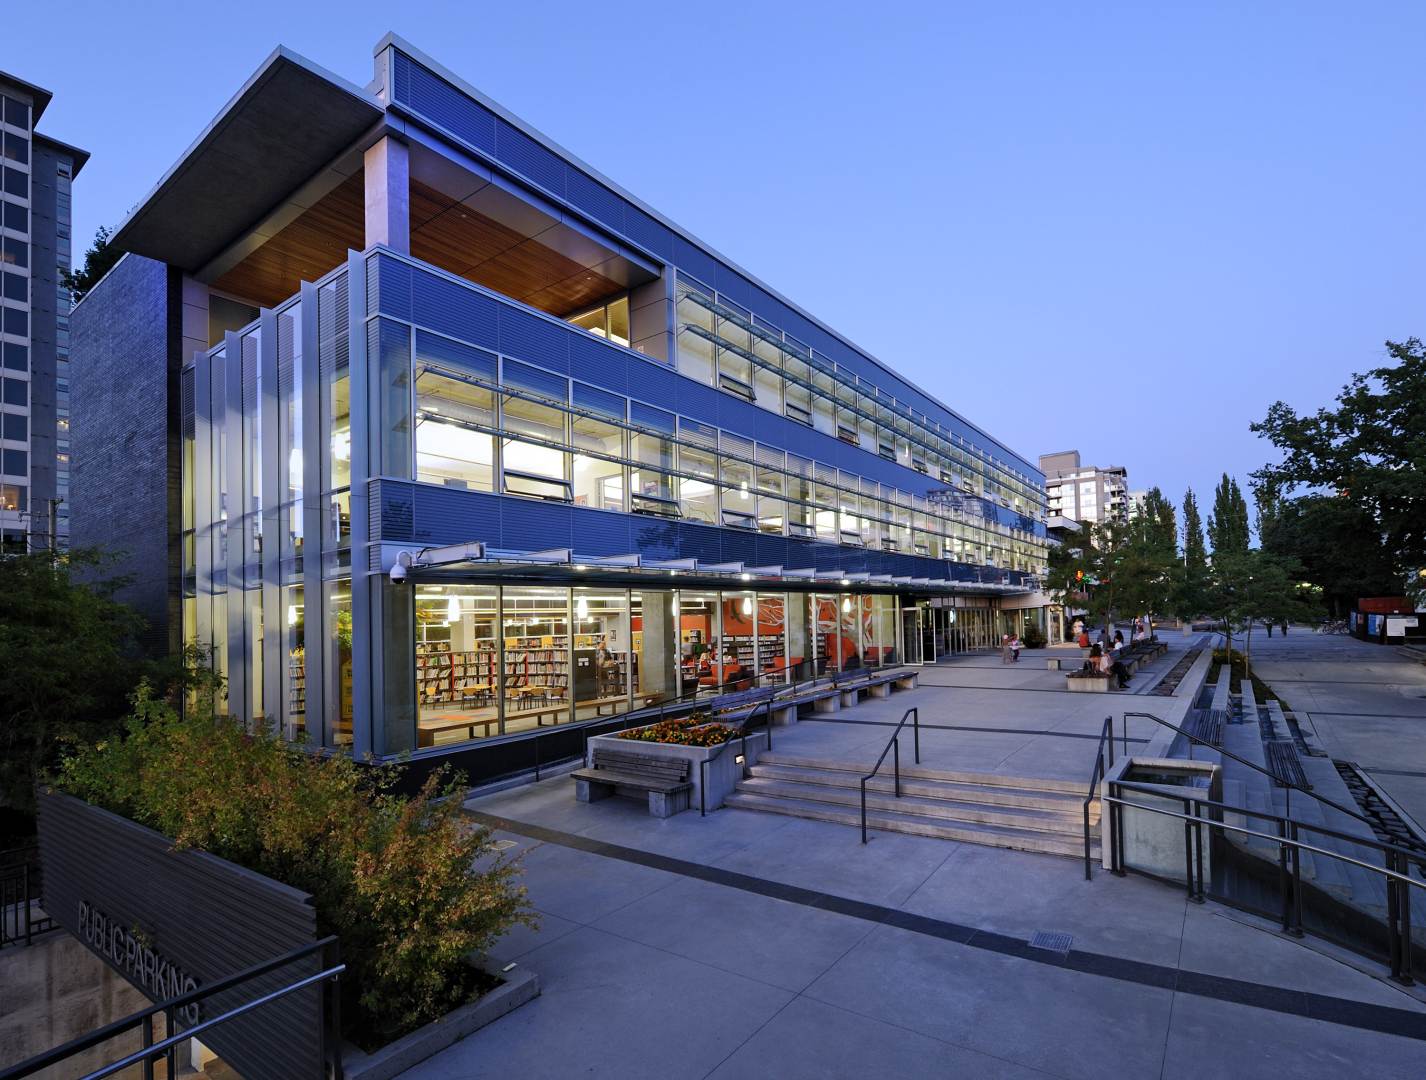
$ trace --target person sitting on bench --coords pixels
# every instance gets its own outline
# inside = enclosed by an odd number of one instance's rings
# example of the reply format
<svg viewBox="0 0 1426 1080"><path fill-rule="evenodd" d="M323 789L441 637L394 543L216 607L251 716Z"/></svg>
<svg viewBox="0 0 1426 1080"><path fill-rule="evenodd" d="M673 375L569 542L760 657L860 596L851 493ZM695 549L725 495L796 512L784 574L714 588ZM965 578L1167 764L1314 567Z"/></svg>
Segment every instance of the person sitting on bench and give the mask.
<svg viewBox="0 0 1426 1080"><path fill-rule="evenodd" d="M1091 650L1090 661L1097 670L1106 675L1114 675L1117 679L1119 689L1124 689L1130 680L1128 672L1124 665L1109 652L1102 649L1097 643Z"/></svg>

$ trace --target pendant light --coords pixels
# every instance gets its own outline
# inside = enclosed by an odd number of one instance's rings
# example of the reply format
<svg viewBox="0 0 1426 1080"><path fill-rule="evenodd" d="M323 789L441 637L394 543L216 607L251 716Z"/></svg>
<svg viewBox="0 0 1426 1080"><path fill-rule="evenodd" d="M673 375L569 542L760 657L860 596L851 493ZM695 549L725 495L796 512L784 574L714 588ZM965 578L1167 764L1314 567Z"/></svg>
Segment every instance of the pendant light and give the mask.
<svg viewBox="0 0 1426 1080"><path fill-rule="evenodd" d="M753 607L752 598L749 596L745 596L742 601L741 611L743 615L748 616L753 613Z"/></svg>
<svg viewBox="0 0 1426 1080"><path fill-rule="evenodd" d="M843 613L849 613L851 610L851 602L849 596L844 596L843 599L841 609Z"/></svg>
<svg viewBox="0 0 1426 1080"><path fill-rule="evenodd" d="M456 594L451 594L448 599L446 618L447 623L455 623L460 621L462 614L459 598Z"/></svg>
<svg viewBox="0 0 1426 1080"><path fill-rule="evenodd" d="M578 620L583 621L587 620L589 616L589 608L587 598L581 594L577 599L576 606L576 615Z"/></svg>

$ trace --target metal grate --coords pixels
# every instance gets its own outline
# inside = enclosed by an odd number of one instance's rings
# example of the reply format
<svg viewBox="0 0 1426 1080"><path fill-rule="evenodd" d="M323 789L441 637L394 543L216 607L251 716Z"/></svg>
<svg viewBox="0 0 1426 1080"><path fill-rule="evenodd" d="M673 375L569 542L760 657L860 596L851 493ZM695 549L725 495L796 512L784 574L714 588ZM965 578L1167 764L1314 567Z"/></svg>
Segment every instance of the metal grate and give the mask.
<svg viewBox="0 0 1426 1080"><path fill-rule="evenodd" d="M1067 955L1072 946L1073 936L1067 933L1046 931L1036 931L1029 941L1030 946L1036 948L1057 953L1061 955Z"/></svg>

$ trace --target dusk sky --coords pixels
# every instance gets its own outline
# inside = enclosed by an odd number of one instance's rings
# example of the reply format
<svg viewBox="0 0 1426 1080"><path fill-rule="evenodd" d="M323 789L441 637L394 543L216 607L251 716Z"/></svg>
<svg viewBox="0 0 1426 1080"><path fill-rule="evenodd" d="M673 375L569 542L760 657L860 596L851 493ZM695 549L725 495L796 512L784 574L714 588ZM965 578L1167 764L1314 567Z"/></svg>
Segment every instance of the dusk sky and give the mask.
<svg viewBox="0 0 1426 1080"><path fill-rule="evenodd" d="M1190 483L1205 504L1220 471L1246 477L1270 452L1247 428L1278 397L1304 409L1327 403L1350 374L1381 362L1383 340L1426 334L1422 177L1426 175L1426 3L966 4L901 5L753 4L279 4L253 1L221 9L203 4L13 4L5 13L0 66L56 93L41 129L94 155L74 188L76 262L97 226L118 224L279 42L359 85L370 79L372 45L393 29L598 169L1027 457L1077 447L1090 463L1127 465L1131 489L1159 485L1176 504Z"/></svg>

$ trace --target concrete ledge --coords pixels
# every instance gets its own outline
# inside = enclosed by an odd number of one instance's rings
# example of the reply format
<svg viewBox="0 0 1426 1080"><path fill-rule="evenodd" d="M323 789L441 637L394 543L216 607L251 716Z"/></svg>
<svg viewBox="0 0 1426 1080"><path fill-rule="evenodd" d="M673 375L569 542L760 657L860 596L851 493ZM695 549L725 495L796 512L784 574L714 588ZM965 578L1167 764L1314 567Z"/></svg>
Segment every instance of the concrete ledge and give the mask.
<svg viewBox="0 0 1426 1080"><path fill-rule="evenodd" d="M770 722L775 726L791 726L798 723L798 708L794 703L772 709L770 716Z"/></svg>
<svg viewBox="0 0 1426 1080"><path fill-rule="evenodd" d="M822 713L834 713L839 711L841 702L839 697L831 696L819 698L813 702L813 708L815 712Z"/></svg>
<svg viewBox="0 0 1426 1080"><path fill-rule="evenodd" d="M532 971L520 967L507 973L494 968L486 961L475 965L487 973L503 980L502 984L477 1000L469 1003L370 1054L348 1044L343 1047L342 1066L346 1080L389 1080L540 995L539 977Z"/></svg>
<svg viewBox="0 0 1426 1080"><path fill-rule="evenodd" d="M892 691L892 684L887 682L883 682L874 684L868 687L869 696L879 698L890 698Z"/></svg>
<svg viewBox="0 0 1426 1080"><path fill-rule="evenodd" d="M1067 688L1070 692L1085 693L1105 693L1110 691L1111 675L1101 675L1083 676L1076 674L1066 677Z"/></svg>
<svg viewBox="0 0 1426 1080"><path fill-rule="evenodd" d="M899 690L913 690L917 688L919 684L919 673L915 672L909 672L897 678L894 682L894 686Z"/></svg>

